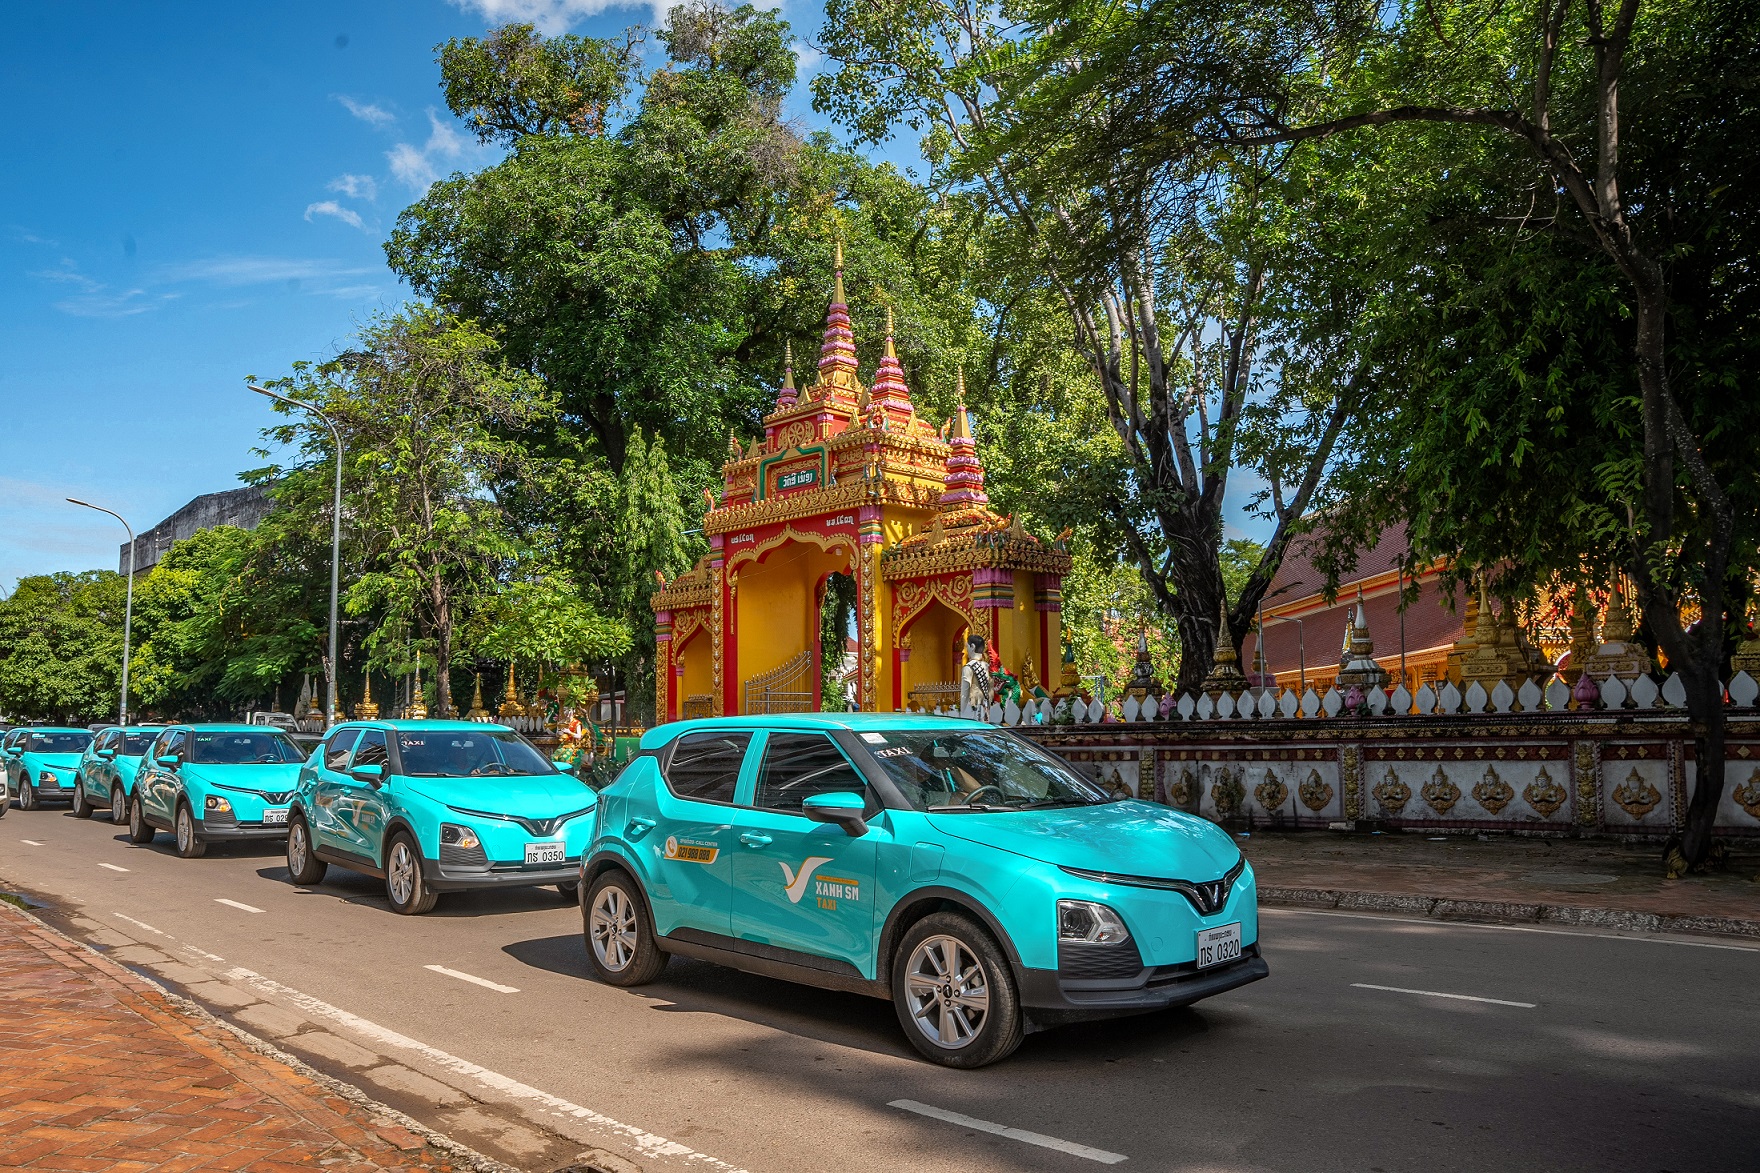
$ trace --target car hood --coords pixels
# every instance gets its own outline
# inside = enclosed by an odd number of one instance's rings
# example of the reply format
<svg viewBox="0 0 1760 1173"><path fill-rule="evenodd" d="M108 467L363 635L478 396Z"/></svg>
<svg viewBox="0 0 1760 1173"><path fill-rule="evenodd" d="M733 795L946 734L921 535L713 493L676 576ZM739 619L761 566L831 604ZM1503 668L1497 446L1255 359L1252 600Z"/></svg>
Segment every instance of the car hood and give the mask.
<svg viewBox="0 0 1760 1173"><path fill-rule="evenodd" d="M1058 866L1128 875L1203 880L1224 874L1242 855L1223 830L1201 818L1145 801L1128 800L1092 806L1029 811L961 814L927 814L929 823L945 834Z"/></svg>
<svg viewBox="0 0 1760 1173"><path fill-rule="evenodd" d="M597 796L593 790L573 777L558 773L554 775L510 775L460 778L399 776L399 781L404 787L430 800L452 808L535 818L546 818L591 808L596 805Z"/></svg>
<svg viewBox="0 0 1760 1173"><path fill-rule="evenodd" d="M27 752L21 755L24 763L33 768L68 769L77 769L82 759L83 753L43 753Z"/></svg>
<svg viewBox="0 0 1760 1173"><path fill-rule="evenodd" d="M301 763L245 764L185 764L179 770L186 779L193 778L206 783L248 790L276 793L294 791L297 787Z"/></svg>

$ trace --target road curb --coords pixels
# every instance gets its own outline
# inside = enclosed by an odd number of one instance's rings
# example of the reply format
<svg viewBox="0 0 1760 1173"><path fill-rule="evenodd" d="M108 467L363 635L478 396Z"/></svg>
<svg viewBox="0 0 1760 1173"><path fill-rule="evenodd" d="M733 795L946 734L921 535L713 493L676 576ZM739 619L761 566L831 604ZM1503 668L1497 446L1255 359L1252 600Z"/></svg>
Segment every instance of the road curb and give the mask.
<svg viewBox="0 0 1760 1173"><path fill-rule="evenodd" d="M217 1016L190 999L172 991L154 977L138 969L126 967L106 957L103 950L70 935L28 911L15 905L0 911L0 915L14 914L29 919L33 930L52 935L85 954L96 969L131 986L148 986L171 1010L202 1025L216 1026L232 1035L254 1053L282 1065L384 1121L409 1132L476 1173L518 1173L522 1171L480 1153L427 1126L392 1107L372 1098L358 1087L324 1073L269 1042Z"/></svg>
<svg viewBox="0 0 1760 1173"><path fill-rule="evenodd" d="M1640 932L1732 936L1760 940L1760 921L1726 917L1669 915L1598 907L1483 900L1304 887L1262 886L1257 890L1262 903L1274 906L1394 913L1443 920L1496 923L1531 923Z"/></svg>

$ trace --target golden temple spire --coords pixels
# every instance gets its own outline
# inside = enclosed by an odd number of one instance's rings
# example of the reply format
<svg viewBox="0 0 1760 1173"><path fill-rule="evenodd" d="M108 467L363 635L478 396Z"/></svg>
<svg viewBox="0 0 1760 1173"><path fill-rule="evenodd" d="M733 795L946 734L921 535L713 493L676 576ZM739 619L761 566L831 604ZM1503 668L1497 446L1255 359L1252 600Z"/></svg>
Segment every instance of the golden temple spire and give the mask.
<svg viewBox="0 0 1760 1173"><path fill-rule="evenodd" d="M793 379L792 354L792 344L790 340L785 339L785 355L783 379L776 405L778 411L793 407L798 402L798 392Z"/></svg>
<svg viewBox="0 0 1760 1173"><path fill-rule="evenodd" d="M949 438L969 440L973 437L965 402L965 384L962 367L957 369L956 378L956 393L957 409L949 430Z"/></svg>
<svg viewBox="0 0 1760 1173"><path fill-rule="evenodd" d="M844 290L843 277L844 261L841 238L836 241L834 262L835 280L833 301L838 304L847 304Z"/></svg>
<svg viewBox="0 0 1760 1173"><path fill-rule="evenodd" d="M896 359L896 354L894 344L894 316L893 309L889 304L886 308L886 337L884 357Z"/></svg>

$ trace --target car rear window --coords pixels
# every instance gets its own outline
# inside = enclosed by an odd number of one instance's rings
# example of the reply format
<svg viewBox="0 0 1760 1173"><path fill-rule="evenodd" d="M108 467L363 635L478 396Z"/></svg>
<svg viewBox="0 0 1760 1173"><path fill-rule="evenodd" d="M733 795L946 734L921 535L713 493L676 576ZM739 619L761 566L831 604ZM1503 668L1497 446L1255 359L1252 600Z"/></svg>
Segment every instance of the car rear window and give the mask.
<svg viewBox="0 0 1760 1173"><path fill-rule="evenodd" d="M681 736L675 744L664 774L668 789L678 797L700 801L729 803L733 801L743 760L752 735L748 732L702 731Z"/></svg>

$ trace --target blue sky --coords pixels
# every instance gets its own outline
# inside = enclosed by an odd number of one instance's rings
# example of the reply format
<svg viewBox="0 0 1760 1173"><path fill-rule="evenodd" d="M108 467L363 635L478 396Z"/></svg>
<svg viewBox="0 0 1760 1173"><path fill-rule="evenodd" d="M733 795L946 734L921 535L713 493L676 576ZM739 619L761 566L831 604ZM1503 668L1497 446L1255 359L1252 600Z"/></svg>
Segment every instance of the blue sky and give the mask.
<svg viewBox="0 0 1760 1173"><path fill-rule="evenodd" d="M56 3L15 7L0 52L0 98L7 108L5 166L0 169L0 587L25 574L114 566L121 528L108 518L63 503L71 495L106 504L144 530L199 493L233 487L270 415L265 401L243 389L246 376L275 377L296 360L328 357L374 311L395 306L409 295L385 266L381 243L399 212L436 177L494 160L444 111L433 50L438 43L516 19L603 36L654 17L649 5L611 6L595 0L303 0L299 3ZM789 0L783 10L803 37L817 31L820 10L809 0ZM803 88L792 112L812 123Z"/></svg>

